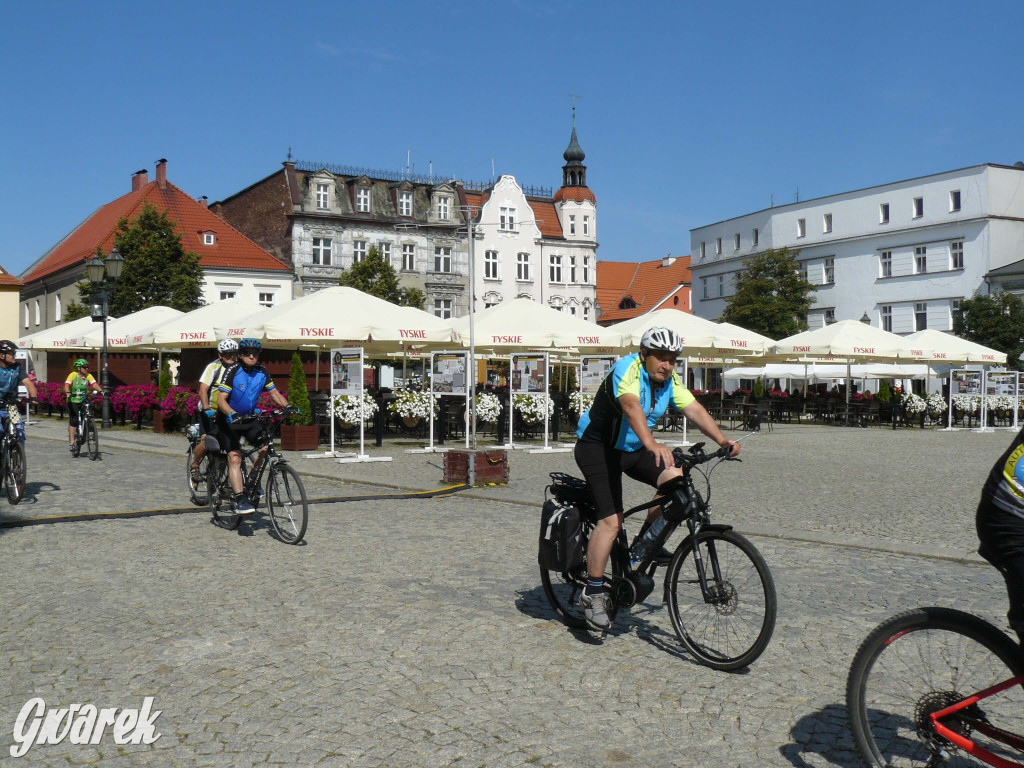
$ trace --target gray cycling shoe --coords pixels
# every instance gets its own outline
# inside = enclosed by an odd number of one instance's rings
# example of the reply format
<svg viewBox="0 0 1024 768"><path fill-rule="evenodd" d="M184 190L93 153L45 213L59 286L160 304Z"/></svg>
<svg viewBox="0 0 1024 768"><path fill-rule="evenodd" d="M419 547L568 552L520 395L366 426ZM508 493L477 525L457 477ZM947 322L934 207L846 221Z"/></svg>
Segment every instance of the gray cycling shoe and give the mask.
<svg viewBox="0 0 1024 768"><path fill-rule="evenodd" d="M593 629L600 631L607 631L611 626L611 620L607 613L606 606L607 594L603 592L591 595L584 593L580 602L584 609L584 614L587 624Z"/></svg>

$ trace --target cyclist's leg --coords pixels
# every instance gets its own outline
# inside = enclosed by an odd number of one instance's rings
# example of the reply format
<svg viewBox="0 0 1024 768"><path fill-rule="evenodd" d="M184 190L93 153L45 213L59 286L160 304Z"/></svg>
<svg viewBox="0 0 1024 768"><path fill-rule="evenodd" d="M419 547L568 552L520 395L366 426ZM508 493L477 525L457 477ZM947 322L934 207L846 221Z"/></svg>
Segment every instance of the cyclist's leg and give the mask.
<svg viewBox="0 0 1024 768"><path fill-rule="evenodd" d="M656 488L671 478L682 475L682 469L675 467L663 467L659 465L655 456L652 452L642 450L632 454L628 454L623 458L622 465L623 472L633 479ZM640 536L661 514L662 510L660 505L651 508L641 529ZM656 493L655 498L661 498Z"/></svg>
<svg viewBox="0 0 1024 768"><path fill-rule="evenodd" d="M976 515L976 526L980 542L979 553L999 570L1005 580L1009 601L1008 621L1010 626L1017 634L1020 641L1024 646L1024 518L1000 509L986 499L981 500Z"/></svg>
<svg viewBox="0 0 1024 768"><path fill-rule="evenodd" d="M589 541L587 554L588 576L592 579L603 578L612 546L622 525L623 517L620 459L621 452L606 447L602 444L582 441L577 442L574 453L578 465L589 485L595 506L597 523Z"/></svg>
<svg viewBox="0 0 1024 768"><path fill-rule="evenodd" d="M69 444L72 448L75 443L76 434L79 423L79 405L75 403L67 402L68 412Z"/></svg>

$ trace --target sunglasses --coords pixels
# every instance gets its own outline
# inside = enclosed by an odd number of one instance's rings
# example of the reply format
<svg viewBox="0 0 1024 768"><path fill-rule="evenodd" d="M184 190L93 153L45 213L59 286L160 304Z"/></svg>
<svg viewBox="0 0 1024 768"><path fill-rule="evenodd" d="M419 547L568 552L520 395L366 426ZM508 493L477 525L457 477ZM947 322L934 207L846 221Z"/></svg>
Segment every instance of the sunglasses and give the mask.
<svg viewBox="0 0 1024 768"><path fill-rule="evenodd" d="M245 356L259 356L259 350L248 349L240 350L240 355Z"/></svg>

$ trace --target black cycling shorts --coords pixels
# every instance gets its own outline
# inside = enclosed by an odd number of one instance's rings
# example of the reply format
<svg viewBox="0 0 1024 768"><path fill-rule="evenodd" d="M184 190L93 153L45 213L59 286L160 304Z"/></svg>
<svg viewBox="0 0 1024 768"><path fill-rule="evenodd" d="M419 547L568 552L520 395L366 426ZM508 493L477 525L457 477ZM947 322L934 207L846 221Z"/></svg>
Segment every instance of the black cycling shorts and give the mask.
<svg viewBox="0 0 1024 768"><path fill-rule="evenodd" d="M250 446L261 446L267 442L265 427L258 421L251 421L244 423L228 423L225 416L218 414L216 424L217 429L215 435L223 450L230 452L241 450L240 440L244 437Z"/></svg>
<svg viewBox="0 0 1024 768"><path fill-rule="evenodd" d="M654 453L646 449L630 452L624 452L600 443L579 440L574 451L575 459L590 487L598 520L623 512L622 489L622 474L656 488L661 474L666 468L659 465Z"/></svg>
<svg viewBox="0 0 1024 768"><path fill-rule="evenodd" d="M1024 643L1024 518L1002 510L983 497L976 512L976 527L980 542L979 553L999 570L1006 583L1009 601L1008 621Z"/></svg>
<svg viewBox="0 0 1024 768"><path fill-rule="evenodd" d="M68 402L68 408L69 426L77 428L80 424L80 416L81 410L84 406L84 402L78 403L74 403Z"/></svg>

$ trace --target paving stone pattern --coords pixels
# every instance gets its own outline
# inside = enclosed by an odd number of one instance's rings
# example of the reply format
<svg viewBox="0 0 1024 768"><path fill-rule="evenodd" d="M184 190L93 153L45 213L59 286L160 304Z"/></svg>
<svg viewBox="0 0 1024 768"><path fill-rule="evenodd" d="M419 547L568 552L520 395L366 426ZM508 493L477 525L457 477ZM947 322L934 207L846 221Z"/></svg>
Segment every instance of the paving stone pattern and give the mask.
<svg viewBox="0 0 1024 768"><path fill-rule="evenodd" d="M19 761L24 765L213 766L857 766L843 704L846 669L858 644L873 626L896 611L924 604L957 605L1005 626L1005 598L1000 577L974 554L973 511L983 477L1013 435L800 426L759 433L744 442L743 463L721 465L714 474L716 518L750 535L772 567L779 593L779 626L765 655L742 674L716 673L693 662L677 643L658 590L603 638L569 631L555 620L545 601L535 563L539 507L548 470L573 471L572 454L513 452L509 486L467 490L444 498L314 504L305 544L293 547L278 542L261 514L234 533L215 528L204 511L145 518L68 522L0 529L4 582L0 636L0 763L7 764L15 719L26 700L39 695L51 706L140 707L144 696L154 696L160 740L149 746L116 745L110 733L97 745L38 745ZM29 499L14 508L0 500L0 520L80 512L184 507L184 438L126 430L101 434L102 460L72 459L66 451L66 423L44 418L29 431ZM392 463L343 464L292 456L313 498L440 487L441 455L404 453L414 444L388 443L373 453L394 456ZM627 479L628 499L639 503L648 493Z"/></svg>

